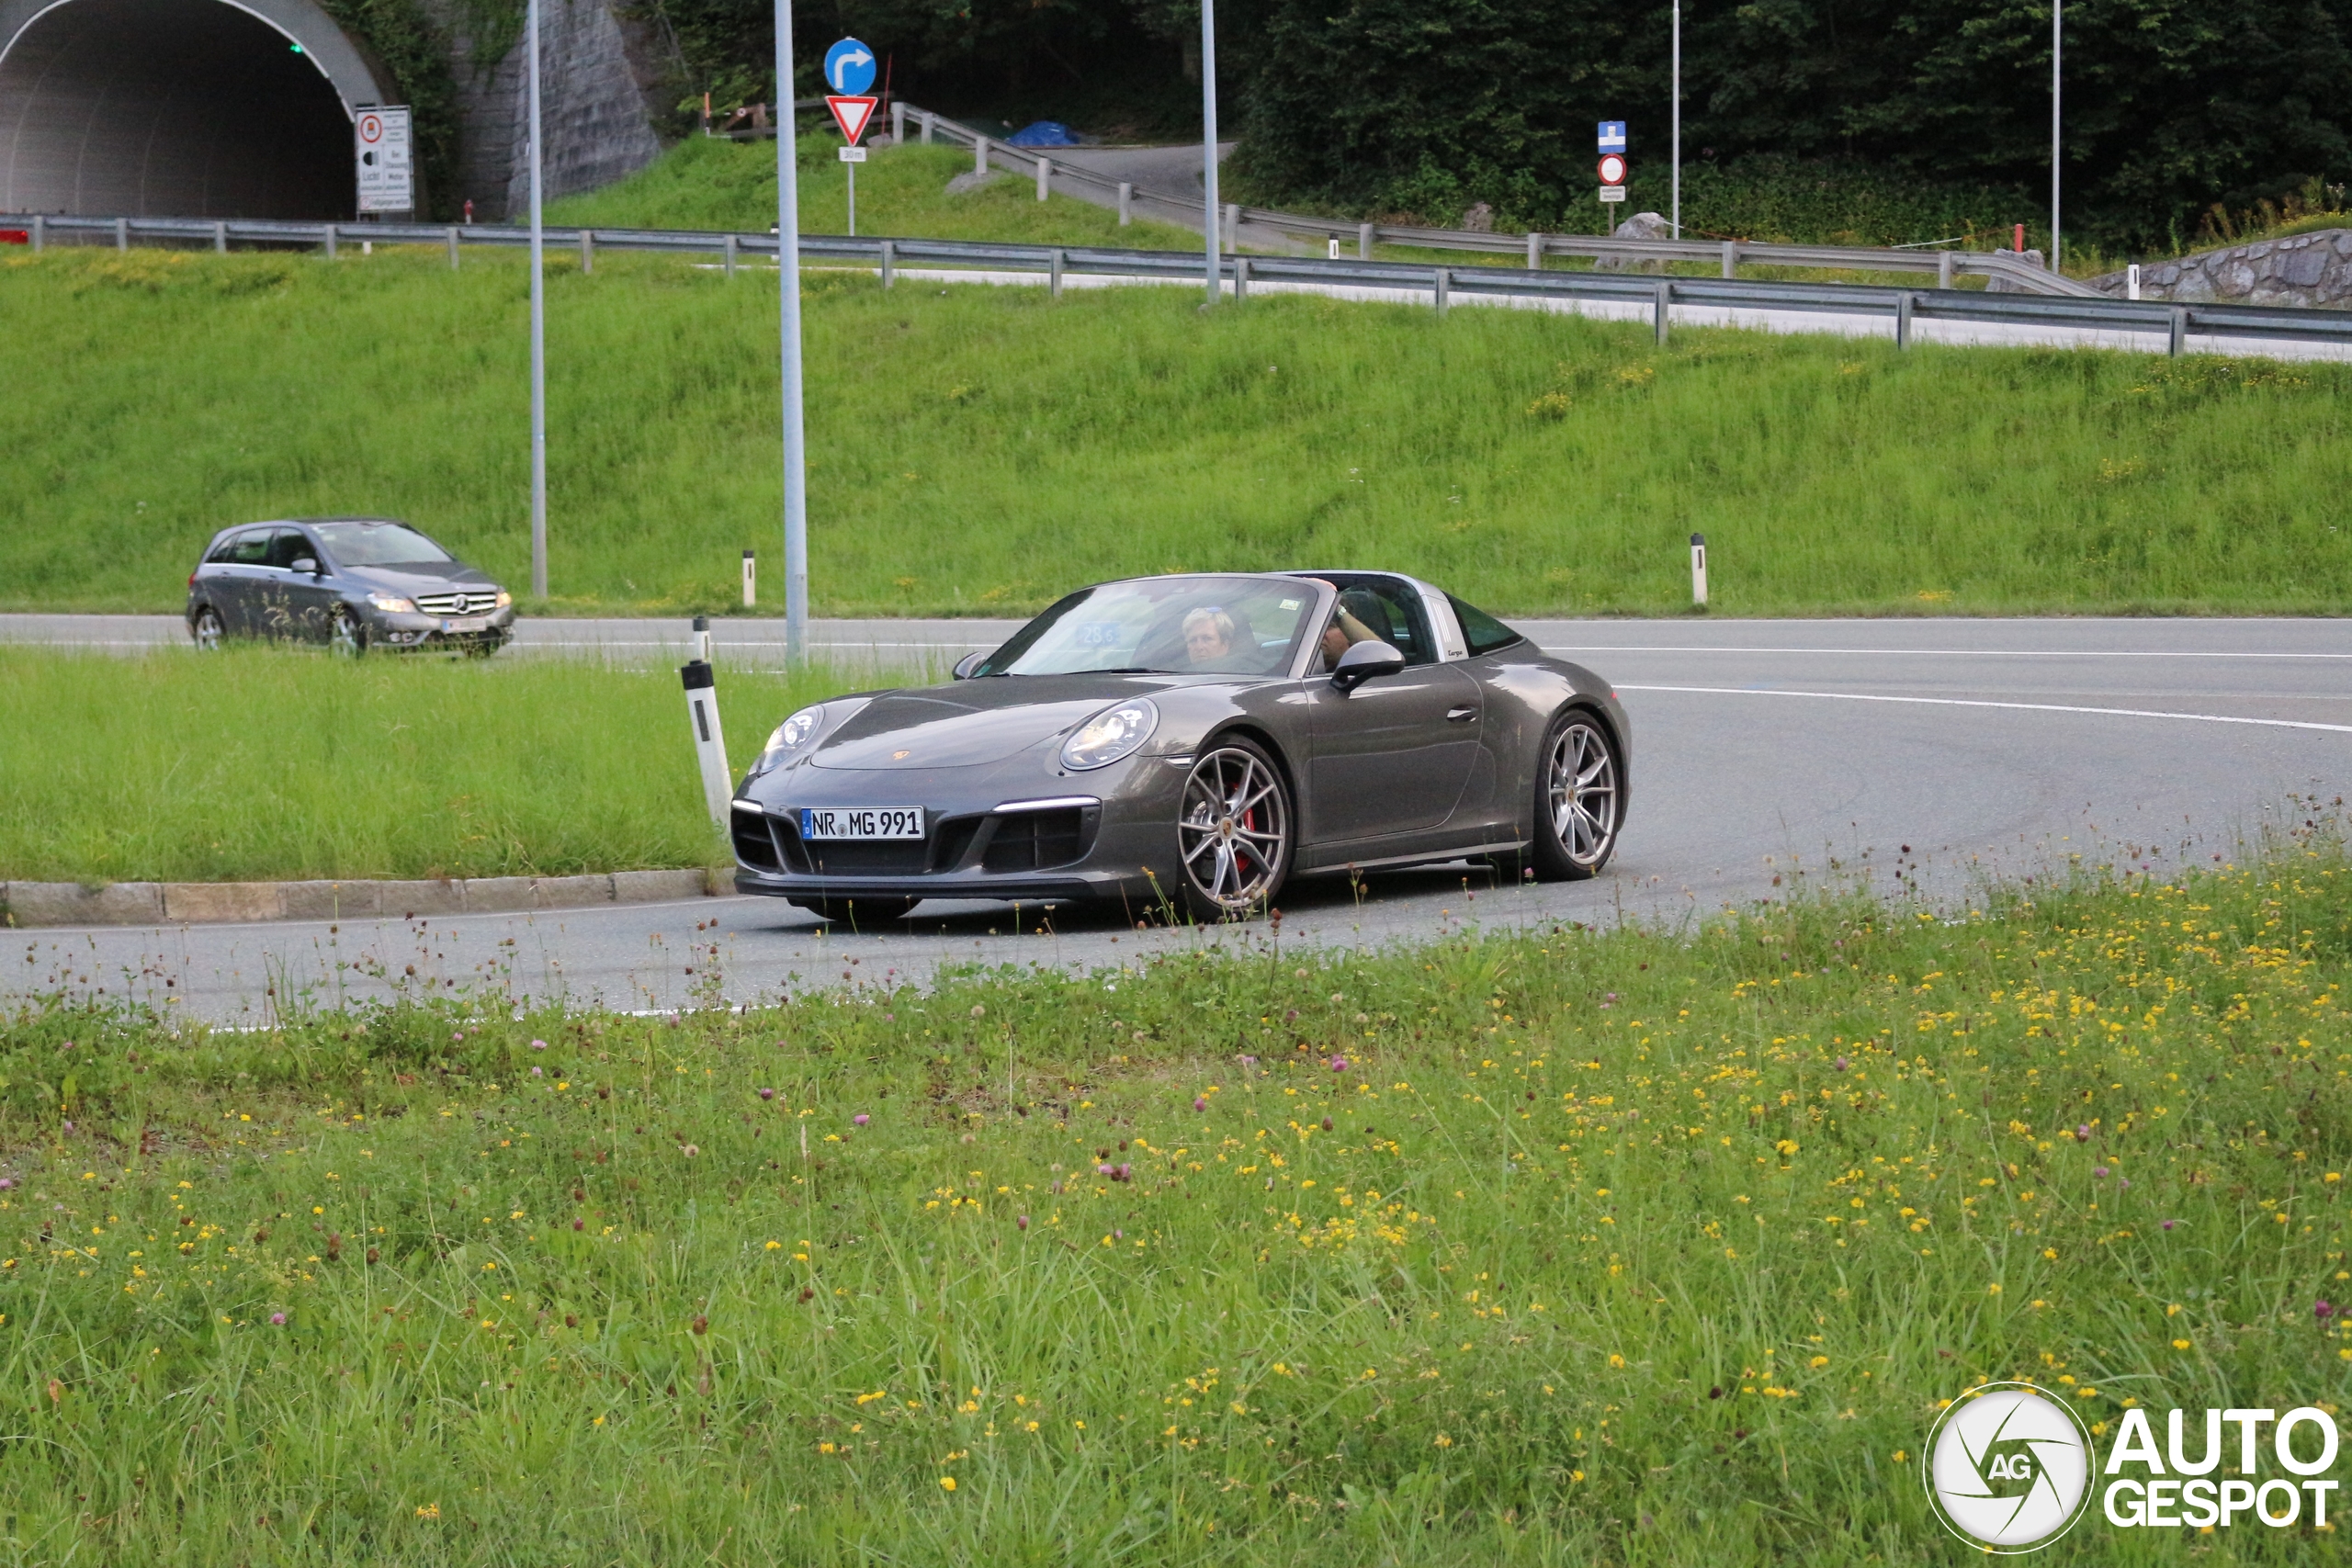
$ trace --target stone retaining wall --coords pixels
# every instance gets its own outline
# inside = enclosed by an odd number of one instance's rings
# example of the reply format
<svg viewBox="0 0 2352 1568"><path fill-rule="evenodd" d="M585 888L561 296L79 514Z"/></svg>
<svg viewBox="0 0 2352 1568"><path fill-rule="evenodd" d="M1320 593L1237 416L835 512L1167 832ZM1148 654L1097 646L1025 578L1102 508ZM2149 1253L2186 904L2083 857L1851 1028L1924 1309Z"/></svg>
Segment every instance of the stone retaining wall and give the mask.
<svg viewBox="0 0 2352 1568"><path fill-rule="evenodd" d="M2259 305L2344 308L2352 305L2352 228L2337 228L2286 236L2142 265L2142 298L2187 303L2228 301ZM2120 299L2127 294L2127 274L2119 271L2089 280L2092 287Z"/></svg>
<svg viewBox="0 0 2352 1568"><path fill-rule="evenodd" d="M282 919L368 919L584 908L605 904L666 901L732 892L729 872L688 869L639 871L558 877L508 877L414 881L376 880L222 883L124 882L95 886L74 883L0 883L0 923L18 928L252 922Z"/></svg>

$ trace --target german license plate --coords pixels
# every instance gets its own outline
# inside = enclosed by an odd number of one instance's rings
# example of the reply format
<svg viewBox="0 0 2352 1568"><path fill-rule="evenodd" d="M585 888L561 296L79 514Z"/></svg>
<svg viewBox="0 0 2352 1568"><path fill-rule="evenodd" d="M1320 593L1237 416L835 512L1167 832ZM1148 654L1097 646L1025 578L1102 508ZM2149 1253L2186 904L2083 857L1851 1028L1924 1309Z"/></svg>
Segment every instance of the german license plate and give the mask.
<svg viewBox="0 0 2352 1568"><path fill-rule="evenodd" d="M441 621L441 630L445 633L473 633L487 630L490 619L486 616L467 616L469 617L446 618Z"/></svg>
<svg viewBox="0 0 2352 1568"><path fill-rule="evenodd" d="M800 812L800 834L803 840L922 840L924 836L923 809L915 808L803 808Z"/></svg>

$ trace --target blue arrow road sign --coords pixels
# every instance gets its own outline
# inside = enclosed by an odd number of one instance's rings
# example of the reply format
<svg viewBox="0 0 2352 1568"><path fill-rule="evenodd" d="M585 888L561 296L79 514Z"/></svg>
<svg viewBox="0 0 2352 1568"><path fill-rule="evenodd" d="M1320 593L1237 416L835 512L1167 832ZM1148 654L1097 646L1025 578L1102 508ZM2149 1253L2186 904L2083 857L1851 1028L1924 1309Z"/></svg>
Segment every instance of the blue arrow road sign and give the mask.
<svg viewBox="0 0 2352 1568"><path fill-rule="evenodd" d="M864 95L873 83L876 73L875 58L869 48L852 37L840 40L826 52L823 67L824 78L834 94L850 96Z"/></svg>
<svg viewBox="0 0 2352 1568"><path fill-rule="evenodd" d="M1603 121L1599 123L1598 149L1600 152L1625 152L1627 148L1625 121ZM831 69L829 56L828 70Z"/></svg>

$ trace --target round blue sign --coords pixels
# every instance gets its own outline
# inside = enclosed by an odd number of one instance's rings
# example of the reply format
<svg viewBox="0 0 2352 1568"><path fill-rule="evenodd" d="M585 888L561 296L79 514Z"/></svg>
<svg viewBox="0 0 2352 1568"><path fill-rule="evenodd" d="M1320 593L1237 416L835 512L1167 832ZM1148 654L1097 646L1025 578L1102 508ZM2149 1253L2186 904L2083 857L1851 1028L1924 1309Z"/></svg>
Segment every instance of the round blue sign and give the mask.
<svg viewBox="0 0 2352 1568"><path fill-rule="evenodd" d="M876 73L876 60L871 51L859 40L852 38L840 40L828 51L824 60L823 73L830 91L836 95L854 96L864 95L873 84Z"/></svg>

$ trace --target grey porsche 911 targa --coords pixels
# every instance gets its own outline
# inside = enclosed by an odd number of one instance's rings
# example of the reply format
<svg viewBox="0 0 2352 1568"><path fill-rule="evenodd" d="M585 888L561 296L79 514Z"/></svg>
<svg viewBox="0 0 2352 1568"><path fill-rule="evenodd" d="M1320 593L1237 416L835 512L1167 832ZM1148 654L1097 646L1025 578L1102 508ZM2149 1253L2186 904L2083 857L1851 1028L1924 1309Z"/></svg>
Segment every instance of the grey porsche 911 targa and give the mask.
<svg viewBox="0 0 2352 1568"><path fill-rule="evenodd" d="M1614 850L1628 803L1629 726L1613 690L1591 672L1544 652L1496 618L1411 577L1367 570L1172 575L1107 582L1069 593L993 652L967 657L951 684L845 695L795 712L776 728L731 802L738 888L863 924L898 919L924 898L1114 901L1135 917L1236 919L1267 908L1288 878L1484 857L1518 877L1572 880L1598 874Z"/></svg>

